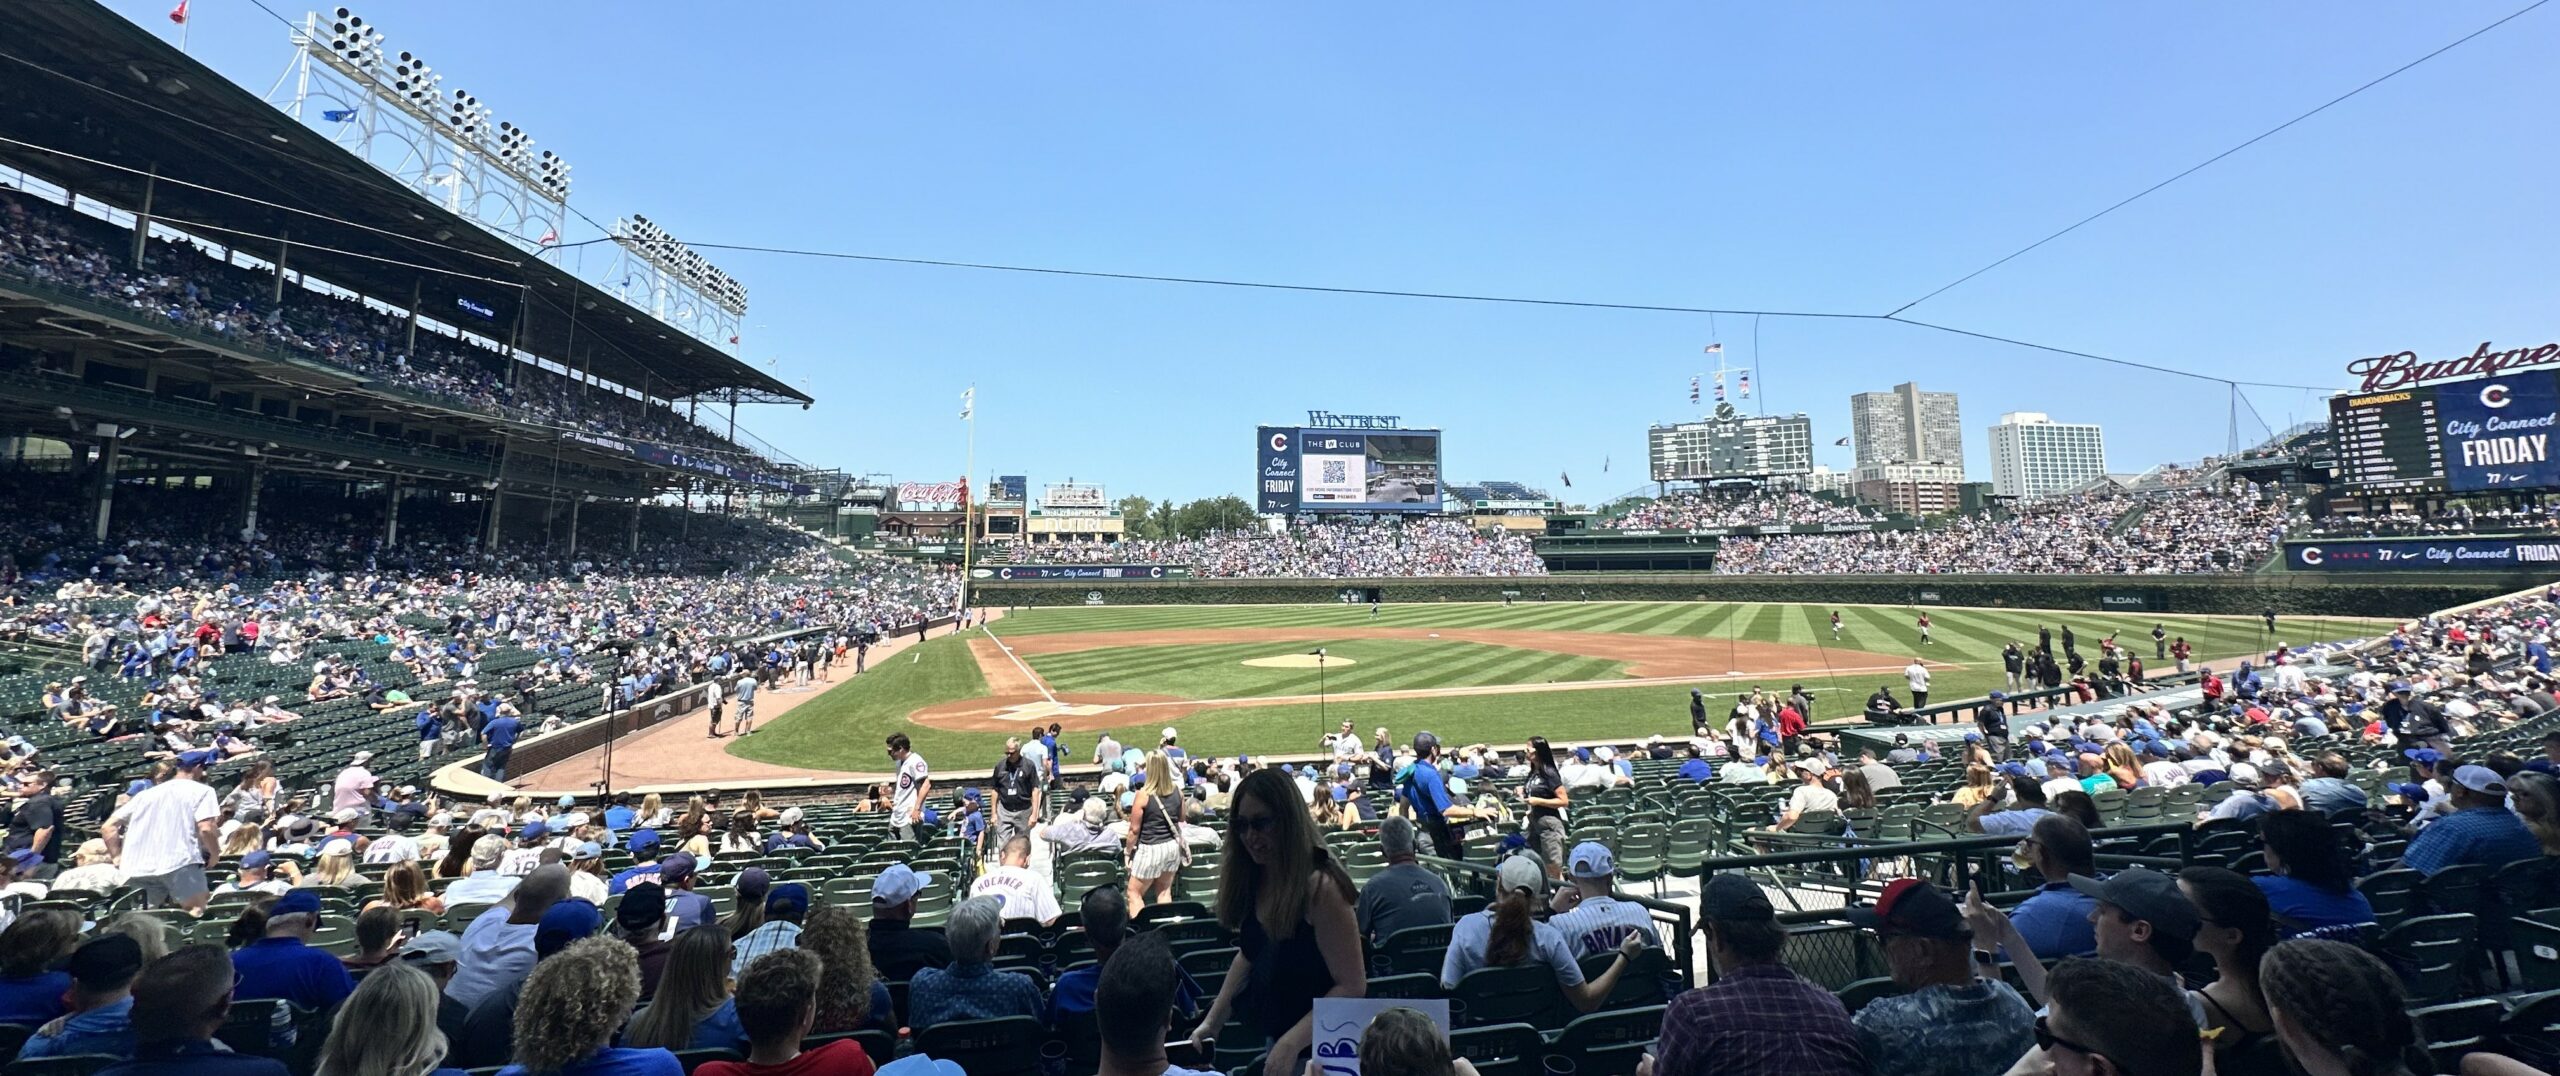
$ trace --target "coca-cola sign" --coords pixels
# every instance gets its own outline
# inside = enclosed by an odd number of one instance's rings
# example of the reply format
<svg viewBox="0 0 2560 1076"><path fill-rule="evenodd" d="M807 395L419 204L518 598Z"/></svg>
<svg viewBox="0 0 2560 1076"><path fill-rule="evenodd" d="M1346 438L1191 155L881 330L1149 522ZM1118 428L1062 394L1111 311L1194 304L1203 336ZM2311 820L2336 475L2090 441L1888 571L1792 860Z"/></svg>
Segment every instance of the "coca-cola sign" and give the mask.
<svg viewBox="0 0 2560 1076"><path fill-rule="evenodd" d="M2469 355L2444 360L2422 360L2410 351L2358 359L2348 364L2347 371L2364 379L2357 391L2367 393L2409 387L2441 380L2488 377L2519 368L2560 364L2560 343L2548 343L2535 347L2520 347L2501 351L2485 340Z"/></svg>

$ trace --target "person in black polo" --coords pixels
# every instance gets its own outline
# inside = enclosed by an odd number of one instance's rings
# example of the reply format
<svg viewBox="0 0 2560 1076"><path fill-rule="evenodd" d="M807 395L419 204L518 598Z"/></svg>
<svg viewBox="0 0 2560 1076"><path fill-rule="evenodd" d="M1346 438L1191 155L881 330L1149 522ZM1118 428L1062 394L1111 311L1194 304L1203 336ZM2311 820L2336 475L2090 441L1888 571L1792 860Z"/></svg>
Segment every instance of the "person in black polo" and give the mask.
<svg viewBox="0 0 2560 1076"><path fill-rule="evenodd" d="M995 847L1002 848L1016 836L1029 838L1034 824L1041 816L1043 775L1039 771L1039 767L1022 753L1022 743L1019 737L1007 737L1004 758L994 768L992 777L998 803Z"/></svg>

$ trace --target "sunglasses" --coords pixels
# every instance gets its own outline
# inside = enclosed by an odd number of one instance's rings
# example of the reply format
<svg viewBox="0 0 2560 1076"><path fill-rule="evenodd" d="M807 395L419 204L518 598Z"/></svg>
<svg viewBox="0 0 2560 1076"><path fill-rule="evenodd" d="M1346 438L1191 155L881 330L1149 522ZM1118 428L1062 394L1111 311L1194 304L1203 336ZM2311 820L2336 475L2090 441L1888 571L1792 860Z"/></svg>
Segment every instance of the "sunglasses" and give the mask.
<svg viewBox="0 0 2560 1076"><path fill-rule="evenodd" d="M2059 1037L2051 1030L2048 1017L2040 1015L2035 1018L2033 1026L2034 1038L2039 1048L2049 1051L2058 1046L2078 1053L2094 1057L2105 1056L2094 1048Z"/></svg>
<svg viewBox="0 0 2560 1076"><path fill-rule="evenodd" d="M1275 831L1278 824L1277 815L1259 815L1257 816L1239 816L1232 821L1230 828L1240 835L1248 835L1266 831Z"/></svg>

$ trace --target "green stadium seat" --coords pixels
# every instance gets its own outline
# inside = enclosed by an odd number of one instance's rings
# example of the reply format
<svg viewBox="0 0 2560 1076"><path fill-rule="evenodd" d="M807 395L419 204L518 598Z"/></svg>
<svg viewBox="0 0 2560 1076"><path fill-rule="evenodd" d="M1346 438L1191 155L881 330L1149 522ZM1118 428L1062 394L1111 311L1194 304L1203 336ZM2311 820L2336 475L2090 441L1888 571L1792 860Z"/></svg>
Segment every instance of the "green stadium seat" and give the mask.
<svg viewBox="0 0 2560 1076"><path fill-rule="evenodd" d="M1576 1076L1633 1076L1646 1049L1658 1038L1666 1006L1654 1005L1637 1008L1595 1012L1575 1018L1563 1029L1548 1055L1573 1059Z"/></svg>

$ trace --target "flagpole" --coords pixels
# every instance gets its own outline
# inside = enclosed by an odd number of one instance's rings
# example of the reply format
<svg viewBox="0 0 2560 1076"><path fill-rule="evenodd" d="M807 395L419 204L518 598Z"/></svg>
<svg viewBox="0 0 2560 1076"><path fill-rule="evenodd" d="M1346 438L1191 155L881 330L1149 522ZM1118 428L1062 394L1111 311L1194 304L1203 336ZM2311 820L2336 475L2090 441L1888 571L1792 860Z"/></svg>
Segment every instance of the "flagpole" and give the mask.
<svg viewBox="0 0 2560 1076"><path fill-rule="evenodd" d="M963 571L960 582L958 615L965 618L969 605L975 531L972 517L974 505L974 384L964 392L965 407L962 416L967 427L966 464L962 486L963 530Z"/></svg>

